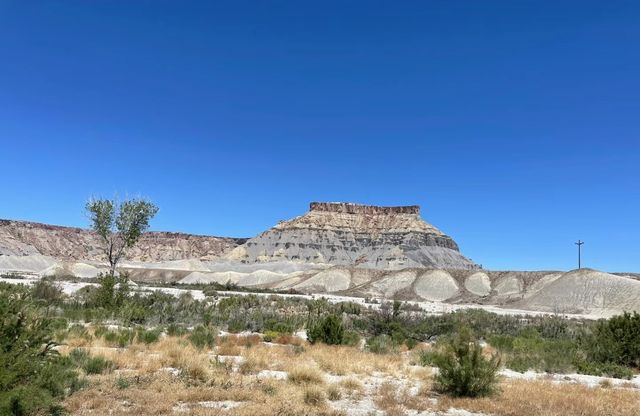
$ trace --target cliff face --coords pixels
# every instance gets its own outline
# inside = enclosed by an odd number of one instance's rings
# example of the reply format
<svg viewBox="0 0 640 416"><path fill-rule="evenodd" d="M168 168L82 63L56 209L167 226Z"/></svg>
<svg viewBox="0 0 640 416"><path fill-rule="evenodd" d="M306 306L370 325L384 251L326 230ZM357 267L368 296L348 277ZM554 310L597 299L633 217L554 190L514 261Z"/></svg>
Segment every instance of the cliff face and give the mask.
<svg viewBox="0 0 640 416"><path fill-rule="evenodd" d="M385 207L361 205L346 203L323 203L313 202L308 213L291 220L282 222L232 251L228 257L248 263L285 260L344 265L353 265L381 269L391 269L407 267L420 267L466 269L476 267L471 261L460 254L457 244L451 238L421 219L419 206Z"/></svg>
<svg viewBox="0 0 640 416"><path fill-rule="evenodd" d="M80 261L104 261L104 256L100 250L101 245L98 236L89 230L79 228L56 226L29 222L8 220L0 220L0 255L13 255L17 256L36 255L50 256L58 259ZM190 259L212 260L217 258L243 243L246 239L241 239L201 236L180 233L162 232L150 232L143 234L139 242L133 249L129 250L127 256L128 260L151 262Z"/></svg>

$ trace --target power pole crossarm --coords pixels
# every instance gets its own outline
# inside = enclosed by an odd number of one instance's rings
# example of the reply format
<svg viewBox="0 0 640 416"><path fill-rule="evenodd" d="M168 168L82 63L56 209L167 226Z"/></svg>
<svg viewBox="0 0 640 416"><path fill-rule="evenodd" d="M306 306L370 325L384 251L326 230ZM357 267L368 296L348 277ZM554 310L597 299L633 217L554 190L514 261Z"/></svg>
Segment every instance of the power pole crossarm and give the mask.
<svg viewBox="0 0 640 416"><path fill-rule="evenodd" d="M584 243L583 241L579 240L578 241L574 243L578 246L578 269L582 268L581 267L581 247Z"/></svg>

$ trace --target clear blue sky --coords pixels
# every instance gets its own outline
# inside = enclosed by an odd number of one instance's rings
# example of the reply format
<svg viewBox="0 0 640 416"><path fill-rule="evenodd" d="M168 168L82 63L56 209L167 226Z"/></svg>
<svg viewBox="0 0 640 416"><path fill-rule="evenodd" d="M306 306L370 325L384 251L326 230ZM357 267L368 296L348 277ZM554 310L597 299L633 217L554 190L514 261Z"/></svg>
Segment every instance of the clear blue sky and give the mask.
<svg viewBox="0 0 640 416"><path fill-rule="evenodd" d="M310 201L343 201L387 205L420 204L424 218L455 238L466 255L490 269L574 269L577 238L584 240L585 265L612 271L640 271L640 3L636 1L418 1L414 2L186 1L0 1L0 217L86 227L83 204L90 195L145 195L161 208L152 229L230 236L253 236L282 220L305 212Z"/></svg>

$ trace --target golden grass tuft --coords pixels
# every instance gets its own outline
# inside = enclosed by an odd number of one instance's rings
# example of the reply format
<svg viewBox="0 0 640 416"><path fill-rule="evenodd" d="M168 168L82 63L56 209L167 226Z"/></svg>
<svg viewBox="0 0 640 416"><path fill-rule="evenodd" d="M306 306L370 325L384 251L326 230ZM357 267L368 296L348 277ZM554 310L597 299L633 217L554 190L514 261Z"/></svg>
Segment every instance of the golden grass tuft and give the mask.
<svg viewBox="0 0 640 416"><path fill-rule="evenodd" d="M297 384L320 384L324 383L324 378L322 374L318 369L310 367L302 367L298 368L293 368L289 370L287 379L291 382Z"/></svg>
<svg viewBox="0 0 640 416"><path fill-rule="evenodd" d="M313 406L319 407L325 405L326 398L323 390L315 386L311 386L304 389L304 403L308 405Z"/></svg>
<svg viewBox="0 0 640 416"><path fill-rule="evenodd" d="M361 382L354 378L347 378L340 381L340 386L350 394L358 393L363 391L364 388Z"/></svg>
<svg viewBox="0 0 640 416"><path fill-rule="evenodd" d="M327 395L327 398L332 401L340 400L342 398L342 394L340 389L338 385L334 384L328 386L326 391Z"/></svg>

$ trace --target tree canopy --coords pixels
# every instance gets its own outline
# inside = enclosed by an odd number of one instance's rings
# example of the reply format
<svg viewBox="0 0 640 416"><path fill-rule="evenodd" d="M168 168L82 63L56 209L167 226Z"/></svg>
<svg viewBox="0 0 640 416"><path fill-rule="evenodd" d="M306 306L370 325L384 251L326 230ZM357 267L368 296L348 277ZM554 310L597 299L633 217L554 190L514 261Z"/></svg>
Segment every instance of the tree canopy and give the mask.
<svg viewBox="0 0 640 416"><path fill-rule="evenodd" d="M126 250L134 246L144 232L148 230L150 221L158 211L158 207L146 199L130 199L119 203L115 200L91 198L85 206L91 222L91 227L101 238L105 255L109 263L111 274L115 274L117 263L126 255Z"/></svg>

